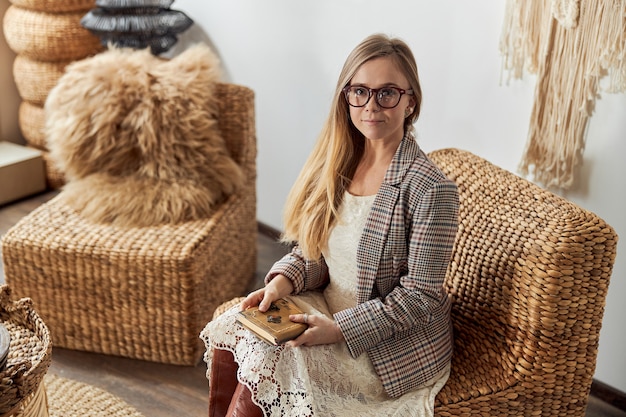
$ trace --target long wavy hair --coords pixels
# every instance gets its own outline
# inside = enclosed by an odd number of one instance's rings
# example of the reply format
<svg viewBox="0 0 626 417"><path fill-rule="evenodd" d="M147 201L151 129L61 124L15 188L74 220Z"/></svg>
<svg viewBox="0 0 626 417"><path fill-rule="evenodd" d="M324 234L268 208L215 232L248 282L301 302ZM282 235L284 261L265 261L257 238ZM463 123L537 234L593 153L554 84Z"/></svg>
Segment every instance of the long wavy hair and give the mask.
<svg viewBox="0 0 626 417"><path fill-rule="evenodd" d="M297 243L307 259L319 259L326 247L330 231L335 221L345 192L348 188L357 166L364 151L364 138L350 120L349 111L342 89L349 84L357 71L365 62L382 57L391 57L410 83L415 103L412 114L405 118L404 127L405 133L411 130L420 113L422 94L416 62L413 53L404 41L381 34L374 34L364 39L347 57L339 77L328 117L319 135L313 150L302 169L287 198L284 213L284 230L281 241L288 243Z"/></svg>

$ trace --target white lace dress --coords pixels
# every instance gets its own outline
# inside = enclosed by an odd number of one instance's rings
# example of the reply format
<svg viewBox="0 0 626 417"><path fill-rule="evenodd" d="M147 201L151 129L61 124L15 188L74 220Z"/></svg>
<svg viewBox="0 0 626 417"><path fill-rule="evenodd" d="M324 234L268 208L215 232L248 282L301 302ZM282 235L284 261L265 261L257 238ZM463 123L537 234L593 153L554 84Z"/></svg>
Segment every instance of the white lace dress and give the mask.
<svg viewBox="0 0 626 417"><path fill-rule="evenodd" d="M251 390L254 402L262 408L265 416L338 416L342 417L385 416L433 416L434 397L444 385L449 375L449 367L423 388L409 392L399 398L393 399L387 396L367 354L362 354L357 359L351 356L345 343L294 348L272 346L262 341L234 321L239 307L235 306L207 325L201 334L207 348L204 358L208 366L207 376L210 380L212 347L232 351L239 366L238 379ZM291 298L299 307L310 314L325 315L332 318L332 313L354 306L356 302L356 252L359 239L375 196L356 197L346 193L340 213L340 217L330 236L328 252L323 254L329 269L330 283L323 292L308 292Z"/></svg>

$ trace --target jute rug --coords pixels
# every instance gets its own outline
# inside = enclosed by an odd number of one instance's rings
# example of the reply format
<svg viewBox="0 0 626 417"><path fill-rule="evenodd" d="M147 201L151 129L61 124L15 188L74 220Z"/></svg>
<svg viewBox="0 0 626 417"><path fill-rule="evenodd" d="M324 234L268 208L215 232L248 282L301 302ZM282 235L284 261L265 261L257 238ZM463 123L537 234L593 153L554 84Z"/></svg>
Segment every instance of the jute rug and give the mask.
<svg viewBox="0 0 626 417"><path fill-rule="evenodd" d="M145 417L131 406L119 398L104 390L79 382L71 380L52 374L47 374L44 378L44 384L48 402L48 411L49 417Z"/></svg>

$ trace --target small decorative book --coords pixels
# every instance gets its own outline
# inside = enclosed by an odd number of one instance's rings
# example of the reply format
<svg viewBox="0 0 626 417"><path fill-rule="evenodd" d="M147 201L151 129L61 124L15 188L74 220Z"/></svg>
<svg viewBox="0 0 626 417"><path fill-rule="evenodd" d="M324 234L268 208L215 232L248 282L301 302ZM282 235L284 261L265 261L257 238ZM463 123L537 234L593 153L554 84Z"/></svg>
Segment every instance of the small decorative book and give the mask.
<svg viewBox="0 0 626 417"><path fill-rule="evenodd" d="M308 328L307 324L294 322L290 321L289 316L293 314L304 314L294 303L287 299L279 299L273 303L266 312L260 312L256 306L240 312L236 320L264 340L274 345L281 345L288 341L296 338Z"/></svg>

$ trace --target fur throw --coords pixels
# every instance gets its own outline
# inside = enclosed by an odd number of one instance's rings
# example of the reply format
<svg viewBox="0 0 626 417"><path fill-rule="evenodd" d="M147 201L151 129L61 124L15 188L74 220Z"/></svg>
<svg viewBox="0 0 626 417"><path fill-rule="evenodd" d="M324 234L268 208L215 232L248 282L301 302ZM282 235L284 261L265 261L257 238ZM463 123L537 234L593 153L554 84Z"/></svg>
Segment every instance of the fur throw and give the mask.
<svg viewBox="0 0 626 417"><path fill-rule="evenodd" d="M65 175L66 184L60 194L68 204L90 220L124 226L149 226L193 220L209 216L219 202L239 188L244 180L243 172L230 156L217 125L217 108L214 95L215 84L219 81L219 61L206 45L196 44L170 60L153 56L148 49L140 50L113 47L98 55L70 64L46 100L46 133L51 159Z"/></svg>

